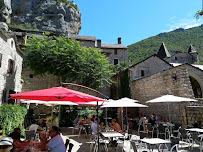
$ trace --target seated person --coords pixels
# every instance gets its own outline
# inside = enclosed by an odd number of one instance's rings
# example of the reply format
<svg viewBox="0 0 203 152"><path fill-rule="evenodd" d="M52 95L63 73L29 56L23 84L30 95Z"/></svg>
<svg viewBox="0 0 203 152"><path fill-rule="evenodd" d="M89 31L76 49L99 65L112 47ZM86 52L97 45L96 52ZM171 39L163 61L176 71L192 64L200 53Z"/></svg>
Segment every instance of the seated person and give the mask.
<svg viewBox="0 0 203 152"><path fill-rule="evenodd" d="M151 115L149 121L148 119L148 123L151 123L151 126L153 126L157 123L156 122L154 115Z"/></svg>
<svg viewBox="0 0 203 152"><path fill-rule="evenodd" d="M43 133L41 135L41 150L45 150L43 151L50 149L50 152L66 152L65 144L64 144L63 140L60 135L59 130L60 129L56 126L52 126L49 131L49 136L52 138L49 140L47 140L46 135L47 134Z"/></svg>
<svg viewBox="0 0 203 152"><path fill-rule="evenodd" d="M2 137L4 138L0 138L0 152L11 152L9 151L13 148L12 143L13 145L13 139L10 137Z"/></svg>
<svg viewBox="0 0 203 152"><path fill-rule="evenodd" d="M116 119L112 119L112 123L111 126L114 130L115 131L121 133L121 129L120 125L116 122Z"/></svg>
<svg viewBox="0 0 203 152"><path fill-rule="evenodd" d="M9 135L13 140L13 145L14 151L20 151L24 149L29 143L31 141L27 140L29 141L24 141L20 140L21 132L20 128L15 128L13 132Z"/></svg>
<svg viewBox="0 0 203 152"><path fill-rule="evenodd" d="M35 134L37 130L42 131L43 131L43 127L42 129L38 124L37 126L37 122L34 120L33 120L31 125L25 129L31 131L31 130L35 130Z"/></svg>
<svg viewBox="0 0 203 152"><path fill-rule="evenodd" d="M91 130L93 135L97 134L98 130L98 124L97 120L99 120L97 118L93 118L91 119L92 123L91 126Z"/></svg>
<svg viewBox="0 0 203 152"><path fill-rule="evenodd" d="M78 124L80 120L80 116L79 115L74 119L73 124L74 126Z"/></svg>
<svg viewBox="0 0 203 152"><path fill-rule="evenodd" d="M44 120L42 119L43 118L39 119L38 124L41 128L45 129L46 127L46 123L42 121Z"/></svg>
<svg viewBox="0 0 203 152"><path fill-rule="evenodd" d="M100 125L100 131L104 131L105 129L104 122L101 122Z"/></svg>

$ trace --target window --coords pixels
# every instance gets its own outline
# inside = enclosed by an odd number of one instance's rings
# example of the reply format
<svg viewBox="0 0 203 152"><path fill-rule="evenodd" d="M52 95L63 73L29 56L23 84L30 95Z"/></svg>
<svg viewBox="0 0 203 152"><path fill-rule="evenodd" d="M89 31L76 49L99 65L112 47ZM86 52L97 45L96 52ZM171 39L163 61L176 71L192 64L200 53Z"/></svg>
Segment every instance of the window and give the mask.
<svg viewBox="0 0 203 152"><path fill-rule="evenodd" d="M114 59L114 65L118 64L118 59Z"/></svg>
<svg viewBox="0 0 203 152"><path fill-rule="evenodd" d="M0 52L0 66L1 68L2 60L2 54Z"/></svg>
<svg viewBox="0 0 203 152"><path fill-rule="evenodd" d="M141 70L141 77L144 77L145 75L144 70Z"/></svg>
<svg viewBox="0 0 203 152"><path fill-rule="evenodd" d="M8 64L8 72L6 73L11 74L12 74L13 70L13 60L9 59Z"/></svg>
<svg viewBox="0 0 203 152"><path fill-rule="evenodd" d="M116 48L115 50L114 48L114 54L117 54L118 53Z"/></svg>
<svg viewBox="0 0 203 152"><path fill-rule="evenodd" d="M14 48L14 41L12 39L11 43L11 47Z"/></svg>
<svg viewBox="0 0 203 152"><path fill-rule="evenodd" d="M2 103L6 103L7 101L6 102L7 96L7 90L6 87L3 91L2 96Z"/></svg>
<svg viewBox="0 0 203 152"><path fill-rule="evenodd" d="M33 74L30 74L30 78L33 78Z"/></svg>

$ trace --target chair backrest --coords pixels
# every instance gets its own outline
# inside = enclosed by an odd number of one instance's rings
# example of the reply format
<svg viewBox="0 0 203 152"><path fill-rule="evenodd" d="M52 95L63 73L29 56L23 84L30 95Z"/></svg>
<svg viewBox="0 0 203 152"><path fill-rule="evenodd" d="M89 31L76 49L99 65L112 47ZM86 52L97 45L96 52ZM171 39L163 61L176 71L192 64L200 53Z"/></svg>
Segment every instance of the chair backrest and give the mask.
<svg viewBox="0 0 203 152"><path fill-rule="evenodd" d="M153 129L151 123L146 123L147 127L148 132L149 131L153 131Z"/></svg>
<svg viewBox="0 0 203 152"><path fill-rule="evenodd" d="M70 142L68 152L71 152L74 145L71 143Z"/></svg>
<svg viewBox="0 0 203 152"><path fill-rule="evenodd" d="M134 151L135 152L137 152L137 149L135 143L132 141L130 141L130 143Z"/></svg>
<svg viewBox="0 0 203 152"><path fill-rule="evenodd" d="M70 140L69 139L66 139L65 146L67 150L68 144L69 146Z"/></svg>
<svg viewBox="0 0 203 152"><path fill-rule="evenodd" d="M181 135L180 136L181 138L186 139L187 137L187 132L184 128L180 128L179 131Z"/></svg>
<svg viewBox="0 0 203 152"><path fill-rule="evenodd" d="M35 130L30 130L32 131L25 130L26 141L27 140L32 138L30 137L34 137L35 133Z"/></svg>
<svg viewBox="0 0 203 152"><path fill-rule="evenodd" d="M201 139L198 137L198 133L196 132L191 132L191 138L196 141L199 141Z"/></svg>
<svg viewBox="0 0 203 152"><path fill-rule="evenodd" d="M140 131L140 139L142 139L148 136L148 133L143 131Z"/></svg>
<svg viewBox="0 0 203 152"><path fill-rule="evenodd" d="M165 133L165 128L161 123L158 127L159 134L160 133Z"/></svg>
<svg viewBox="0 0 203 152"><path fill-rule="evenodd" d="M179 144L179 138L177 137L170 137L171 145L171 147L177 144Z"/></svg>

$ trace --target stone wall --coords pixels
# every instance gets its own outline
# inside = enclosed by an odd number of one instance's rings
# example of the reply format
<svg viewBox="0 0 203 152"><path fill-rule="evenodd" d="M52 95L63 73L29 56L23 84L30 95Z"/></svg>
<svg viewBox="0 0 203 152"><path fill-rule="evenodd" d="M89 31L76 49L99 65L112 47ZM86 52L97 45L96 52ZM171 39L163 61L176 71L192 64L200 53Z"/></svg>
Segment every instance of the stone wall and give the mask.
<svg viewBox="0 0 203 152"><path fill-rule="evenodd" d="M0 53L2 56L1 64L0 69L0 106L2 102L2 100L3 92L7 99L9 95L9 90L15 91L17 92L21 92L21 86L22 88L21 81L22 61L23 60L22 57L23 53L18 50L17 50L13 36L0 30ZM8 73L8 64L10 58L13 62L13 69L11 74Z"/></svg>
<svg viewBox="0 0 203 152"><path fill-rule="evenodd" d="M161 72L145 78L134 81L130 84L131 88L132 98L135 99L139 100L141 104L146 104L146 100L147 101L161 96L162 95L171 94L184 97L192 98L194 97L192 88L190 82L189 78L188 69L184 66L177 66L179 67L172 68L168 70ZM173 122L178 122L183 124L187 124L186 119L185 106L189 104L187 103L171 103L170 105L169 103L172 121ZM166 120L168 120L168 104L161 103L151 104L147 104L150 107L146 108L140 108L140 112L149 116L149 115L154 113L157 115L161 115Z"/></svg>
<svg viewBox="0 0 203 152"><path fill-rule="evenodd" d="M114 54L114 48L102 48L103 51L101 51L107 54L110 54L106 56L109 58L110 62L110 64L114 64L114 59L118 59L119 63L123 61L128 61L128 53L127 49L120 49L122 48L118 49L117 50L117 54Z"/></svg>
<svg viewBox="0 0 203 152"><path fill-rule="evenodd" d="M33 71L25 70L23 70L22 73L22 78L24 81L22 91L23 92L38 90L45 89L53 87L57 87L60 86L60 82L58 78L57 80L57 77L51 75L45 74L44 76L36 75L33 74Z"/></svg>
<svg viewBox="0 0 203 152"><path fill-rule="evenodd" d="M141 74L141 69L144 73L145 78L147 76L152 75L161 71L166 70L172 67L172 66L167 63L163 60L162 61L159 57L155 56L152 56L147 59L139 63L134 65L129 68L131 72L130 76L131 80L136 79L142 77Z"/></svg>

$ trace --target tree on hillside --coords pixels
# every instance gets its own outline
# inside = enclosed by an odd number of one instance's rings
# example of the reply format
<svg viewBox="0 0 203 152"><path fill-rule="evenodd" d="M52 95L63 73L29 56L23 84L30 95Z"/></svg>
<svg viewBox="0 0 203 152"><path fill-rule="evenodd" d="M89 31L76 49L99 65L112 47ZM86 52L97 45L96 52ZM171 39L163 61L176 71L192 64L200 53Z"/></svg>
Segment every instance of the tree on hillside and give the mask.
<svg viewBox="0 0 203 152"><path fill-rule="evenodd" d="M94 48L89 48L81 46L79 42L70 38L61 36L57 37L49 37L43 34L43 38L40 38L33 36L27 40L27 42L25 50L29 52L25 56L25 65L35 72L35 74L43 74L48 73L59 77L63 82L68 79L68 82L75 82L79 84L84 85L96 89L103 87L112 83L110 79L113 74L114 74L110 68L109 60L102 53L100 49Z"/></svg>

